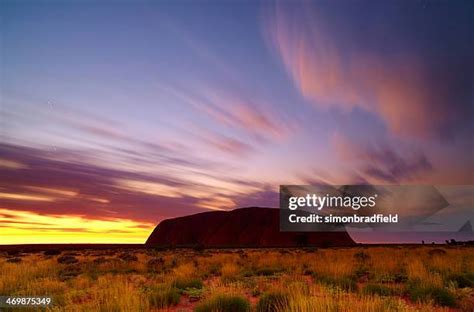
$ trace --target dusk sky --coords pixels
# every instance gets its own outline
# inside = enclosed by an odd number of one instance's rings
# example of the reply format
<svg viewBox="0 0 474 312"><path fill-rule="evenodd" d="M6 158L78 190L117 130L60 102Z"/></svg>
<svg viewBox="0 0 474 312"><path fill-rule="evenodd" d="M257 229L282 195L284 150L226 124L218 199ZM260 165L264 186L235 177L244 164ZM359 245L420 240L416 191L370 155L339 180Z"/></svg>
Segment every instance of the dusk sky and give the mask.
<svg viewBox="0 0 474 312"><path fill-rule="evenodd" d="M471 1L282 1L15 1L0 1L0 244L61 242L144 242L155 225L163 219L211 210L226 210L250 206L278 207L279 184L355 183L473 185L473 178L474 10Z"/></svg>

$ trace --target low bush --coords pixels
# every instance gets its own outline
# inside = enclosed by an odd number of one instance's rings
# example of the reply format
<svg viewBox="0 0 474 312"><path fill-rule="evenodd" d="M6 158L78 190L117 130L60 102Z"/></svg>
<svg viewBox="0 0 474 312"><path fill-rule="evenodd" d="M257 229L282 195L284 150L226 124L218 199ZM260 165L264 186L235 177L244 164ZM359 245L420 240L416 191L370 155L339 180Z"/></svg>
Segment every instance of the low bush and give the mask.
<svg viewBox="0 0 474 312"><path fill-rule="evenodd" d="M151 288L147 289L148 299L151 307L161 309L171 306L174 306L178 304L180 300L180 295L179 290L173 287L163 286L160 286Z"/></svg>
<svg viewBox="0 0 474 312"><path fill-rule="evenodd" d="M165 265L165 262L163 258L159 257L160 258L154 258L150 259L147 263L147 267L148 271L153 272L157 272L163 269Z"/></svg>
<svg viewBox="0 0 474 312"><path fill-rule="evenodd" d="M370 255L363 251L360 251L354 254L354 258L358 261L364 262L369 260L370 259Z"/></svg>
<svg viewBox="0 0 474 312"><path fill-rule="evenodd" d="M456 299L454 295L449 291L445 288L441 287L423 285L415 282L416 283L410 283L407 289L410 299L415 302L425 302L431 299L437 304L443 306L452 307L456 306Z"/></svg>
<svg viewBox="0 0 474 312"><path fill-rule="evenodd" d="M357 267L354 273L355 277L356 278L360 279L363 278L368 279L370 275L370 271L368 267L364 265L362 265Z"/></svg>
<svg viewBox="0 0 474 312"><path fill-rule="evenodd" d="M195 312L246 312L250 311L251 307L249 301L244 297L239 295L223 294L218 294L208 299L199 305L195 307Z"/></svg>
<svg viewBox="0 0 474 312"><path fill-rule="evenodd" d="M283 311L287 310L289 303L290 299L287 293L275 291L276 292L271 292L265 293L261 296L257 304L256 308L256 312L276 312Z"/></svg>
<svg viewBox="0 0 474 312"><path fill-rule="evenodd" d="M400 270L399 272L391 273L387 273L380 275L375 276L375 281L382 283L388 283L392 282L399 283L404 283L408 280L408 276L406 271L404 270Z"/></svg>
<svg viewBox="0 0 474 312"><path fill-rule="evenodd" d="M435 303L436 303L442 306L453 307L457 306L456 305L456 299L454 295L451 292L444 288L438 287L434 287L431 291L431 296Z"/></svg>
<svg viewBox="0 0 474 312"><path fill-rule="evenodd" d="M82 253L72 251L64 253L65 256L80 256L81 254Z"/></svg>
<svg viewBox="0 0 474 312"><path fill-rule="evenodd" d="M16 249L14 250L9 250L6 252L8 256L16 256L20 255L21 251L20 250L16 250Z"/></svg>
<svg viewBox="0 0 474 312"><path fill-rule="evenodd" d="M256 273L253 269L249 268L244 268L241 272L241 276L244 277L251 277L255 275L256 275Z"/></svg>
<svg viewBox="0 0 474 312"><path fill-rule="evenodd" d="M68 255L65 255L57 258L57 262L63 264L74 264L80 261L76 258L76 257Z"/></svg>
<svg viewBox="0 0 474 312"><path fill-rule="evenodd" d="M447 277L446 281L449 282L454 282L458 288L473 288L474 286L474 273L460 273L456 274L452 274Z"/></svg>
<svg viewBox="0 0 474 312"><path fill-rule="evenodd" d="M436 249L432 249L427 253L431 256L442 256L447 254L446 250L438 248L434 248Z"/></svg>
<svg viewBox="0 0 474 312"><path fill-rule="evenodd" d="M103 264L109 262L110 262L110 260L105 258L106 257L98 257L94 259L93 262L94 264L98 265Z"/></svg>
<svg viewBox="0 0 474 312"><path fill-rule="evenodd" d="M61 251L57 249L51 249L44 251L44 253L43 254L47 256L60 255L61 253Z"/></svg>
<svg viewBox="0 0 474 312"><path fill-rule="evenodd" d="M203 286L203 284L201 280L196 278L178 278L173 282L173 286L177 288L182 290L187 289L193 288L196 289L201 289Z"/></svg>
<svg viewBox="0 0 474 312"><path fill-rule="evenodd" d="M255 270L255 274L257 275L264 276L270 276L280 272L285 271L281 268L269 267L263 267Z"/></svg>
<svg viewBox="0 0 474 312"><path fill-rule="evenodd" d="M59 271L58 272L58 276L59 280L64 281L71 279L76 277L82 273L82 269L79 265L75 264L71 264L73 265L68 265Z"/></svg>
<svg viewBox="0 0 474 312"><path fill-rule="evenodd" d="M137 261L138 261L138 259L135 255L128 253L124 253L118 256L121 260L128 262Z"/></svg>
<svg viewBox="0 0 474 312"><path fill-rule="evenodd" d="M318 274L312 276L315 278L315 281L325 285L338 288L344 291L355 291L357 288L357 284L353 277L333 277L322 275L316 275Z"/></svg>
<svg viewBox="0 0 474 312"><path fill-rule="evenodd" d="M202 297L203 293L203 289L193 288L188 288L184 290L181 292L190 298L188 299L192 302L197 301Z"/></svg>
<svg viewBox="0 0 474 312"><path fill-rule="evenodd" d="M220 269L221 271L222 264L217 263L213 263L211 264L210 264L207 270L207 274L210 276L218 276L220 273Z"/></svg>
<svg viewBox="0 0 474 312"><path fill-rule="evenodd" d="M371 295L388 296L392 294L392 290L388 287L383 285L377 284L366 284L362 289L362 293L365 295Z"/></svg>

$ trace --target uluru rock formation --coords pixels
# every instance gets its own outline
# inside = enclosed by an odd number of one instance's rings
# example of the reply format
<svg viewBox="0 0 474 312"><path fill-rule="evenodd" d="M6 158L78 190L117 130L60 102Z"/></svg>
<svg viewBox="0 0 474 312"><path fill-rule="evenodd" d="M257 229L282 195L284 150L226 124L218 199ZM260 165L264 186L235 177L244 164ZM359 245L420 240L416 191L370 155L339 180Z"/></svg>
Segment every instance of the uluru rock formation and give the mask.
<svg viewBox="0 0 474 312"><path fill-rule="evenodd" d="M208 248L213 247L286 247L321 246L352 246L356 244L347 232L306 232L300 233L279 231L279 209L253 207L237 209L230 211L218 211L206 212L187 216L164 220L153 231L146 242L147 247L188 247L199 246Z"/></svg>

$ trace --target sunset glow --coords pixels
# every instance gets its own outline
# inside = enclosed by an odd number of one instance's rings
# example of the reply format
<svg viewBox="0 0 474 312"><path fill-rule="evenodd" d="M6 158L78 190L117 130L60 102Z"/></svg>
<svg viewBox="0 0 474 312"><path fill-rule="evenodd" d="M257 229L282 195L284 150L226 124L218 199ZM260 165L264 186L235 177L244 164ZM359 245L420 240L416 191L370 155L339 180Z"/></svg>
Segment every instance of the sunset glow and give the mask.
<svg viewBox="0 0 474 312"><path fill-rule="evenodd" d="M142 243L152 231L154 224L148 223L142 223L130 220L122 219L110 219L106 220L94 219L88 219L78 216L56 215L42 215L35 213L24 211L16 211L13 213L9 210L0 208L0 226L2 235L1 244L30 244L69 243Z"/></svg>

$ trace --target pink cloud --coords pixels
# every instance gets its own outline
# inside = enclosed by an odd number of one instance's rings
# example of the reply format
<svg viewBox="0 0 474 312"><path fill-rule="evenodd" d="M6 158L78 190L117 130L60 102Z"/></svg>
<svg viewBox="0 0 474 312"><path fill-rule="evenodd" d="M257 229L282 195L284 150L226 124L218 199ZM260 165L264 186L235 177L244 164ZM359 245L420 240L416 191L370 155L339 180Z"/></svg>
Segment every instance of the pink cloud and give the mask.
<svg viewBox="0 0 474 312"><path fill-rule="evenodd" d="M347 137L336 132L331 138L331 145L337 157L342 161L346 163L353 169L352 176L356 177L360 180L370 183L401 183L426 181L429 174L431 174L434 168L431 162L422 150L407 145L394 147L387 143L383 142L378 142L370 144L352 141Z"/></svg>
<svg viewBox="0 0 474 312"><path fill-rule="evenodd" d="M238 95L232 92L228 92L211 88L201 88L192 90L169 87L162 87L165 91L182 100L220 124L242 134L247 135L260 142L267 141L280 141L289 138L298 128L297 124L287 116L281 112L275 109L275 105L271 105L264 100L255 96L247 96L241 93Z"/></svg>
<svg viewBox="0 0 474 312"><path fill-rule="evenodd" d="M308 4L304 9L305 13L297 16L291 16L278 5L266 15L265 28L270 44L283 64L296 87L304 97L316 106L323 109L335 108L348 112L357 108L376 114L382 119L390 131L399 136L427 137L438 134L439 127L452 117L453 110L449 104L450 97L445 91L444 80L439 77L433 78L420 56L407 53L392 54L390 57L359 48L365 44L361 42L354 47L345 42L338 41L331 33L329 26L315 9Z"/></svg>
<svg viewBox="0 0 474 312"><path fill-rule="evenodd" d="M208 133L204 136L200 136L200 138L213 147L221 151L231 155L242 156L247 155L255 150L251 145L250 145L240 140L227 136L214 133Z"/></svg>
<svg viewBox="0 0 474 312"><path fill-rule="evenodd" d="M207 101L202 101L197 108L201 110L218 121L232 128L243 131L255 138L261 140L267 139L276 140L281 140L287 138L294 132L295 128L294 123L290 122L273 110L268 105L264 105L262 100L247 99L243 97L235 97L228 94L206 93Z"/></svg>

